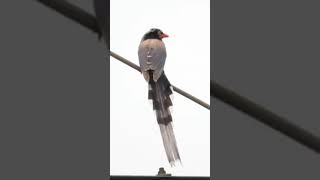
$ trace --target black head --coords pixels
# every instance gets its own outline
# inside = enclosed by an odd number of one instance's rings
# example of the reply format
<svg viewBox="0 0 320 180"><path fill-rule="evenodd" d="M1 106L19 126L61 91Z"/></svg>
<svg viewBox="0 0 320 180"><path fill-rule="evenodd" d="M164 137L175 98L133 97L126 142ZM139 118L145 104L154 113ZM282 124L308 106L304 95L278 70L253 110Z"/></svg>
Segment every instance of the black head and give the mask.
<svg viewBox="0 0 320 180"><path fill-rule="evenodd" d="M166 37L168 37L168 35L164 33L159 29L155 28L151 28L153 29L149 29L151 30L149 31L143 36L142 40L153 39L157 39L161 40Z"/></svg>

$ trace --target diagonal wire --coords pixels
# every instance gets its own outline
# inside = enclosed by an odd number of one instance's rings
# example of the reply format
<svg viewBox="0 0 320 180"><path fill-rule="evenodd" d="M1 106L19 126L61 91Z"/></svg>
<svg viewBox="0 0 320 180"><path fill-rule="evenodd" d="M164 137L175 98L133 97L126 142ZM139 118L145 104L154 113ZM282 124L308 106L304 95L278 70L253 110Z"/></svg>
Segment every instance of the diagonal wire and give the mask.
<svg viewBox="0 0 320 180"><path fill-rule="evenodd" d="M60 13L66 17L67 17L87 28L100 35L101 33L100 29L99 29L96 17L90 14L78 7L64 0L35 0L38 2L46 6L51 8Z"/></svg>
<svg viewBox="0 0 320 180"><path fill-rule="evenodd" d="M265 108L259 105L240 95L235 92L224 87L213 81L211 81L210 88L211 95L225 103L230 105L236 109L255 118L256 120L289 137L299 143L313 150L318 153L320 153L320 141L319 137L291 122L285 118L280 116Z"/></svg>
<svg viewBox="0 0 320 180"><path fill-rule="evenodd" d="M199 99L188 93L177 87L173 85L172 84L173 90L189 99L202 106L210 110L210 105ZM137 65L124 58L117 54L111 51L110 50L110 55L116 59L126 64L136 70L140 72L141 72L140 67Z"/></svg>

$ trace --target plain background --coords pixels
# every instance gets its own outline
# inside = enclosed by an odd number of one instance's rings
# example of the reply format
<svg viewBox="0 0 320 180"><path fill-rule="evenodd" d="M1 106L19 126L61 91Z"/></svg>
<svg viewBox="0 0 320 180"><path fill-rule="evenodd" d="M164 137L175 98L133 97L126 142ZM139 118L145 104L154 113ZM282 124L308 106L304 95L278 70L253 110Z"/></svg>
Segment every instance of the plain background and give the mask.
<svg viewBox="0 0 320 180"><path fill-rule="evenodd" d="M155 175L160 167L164 167L167 172L177 176L210 176L210 111L175 92L173 100L173 126L183 166L170 167L165 153L159 127L151 105L148 100L148 84L139 72L111 57L110 65L110 175ZM159 28L170 37L163 39L167 50L167 57L164 70L170 82L174 85L182 89L208 103L210 102L209 84L210 64L210 0L161 0L111 0L110 41L112 51L138 64L138 47L143 35L152 28Z"/></svg>
<svg viewBox="0 0 320 180"><path fill-rule="evenodd" d="M320 56L319 52L320 26L318 22L320 17L319 4L314 1L298 1L280 0L262 1L246 0L242 1L232 0L216 0L214 4L214 52L214 60L213 77L216 81L257 102L320 136L319 105L319 62ZM213 117L214 121L213 136L213 177L218 180L239 179L279 180L283 179L298 180L305 179L314 180L319 179L320 155L304 147L292 140L242 114L217 100L213 98Z"/></svg>
<svg viewBox="0 0 320 180"><path fill-rule="evenodd" d="M105 170L108 166L109 149L108 122L106 118L106 86L107 82L106 73L106 53L103 41L99 42L96 34L93 33L70 20L34 1L1 1L1 14L0 18L1 24L0 44L1 48L0 57L0 172L0 179L55 179L105 179ZM70 1L93 13L93 6L91 1Z"/></svg>

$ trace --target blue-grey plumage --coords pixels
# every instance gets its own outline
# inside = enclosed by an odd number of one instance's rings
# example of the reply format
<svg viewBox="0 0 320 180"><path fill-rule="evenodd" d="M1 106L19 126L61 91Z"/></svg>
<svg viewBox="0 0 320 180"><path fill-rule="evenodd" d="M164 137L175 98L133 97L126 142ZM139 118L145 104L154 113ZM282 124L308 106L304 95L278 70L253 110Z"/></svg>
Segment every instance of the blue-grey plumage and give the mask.
<svg viewBox="0 0 320 180"><path fill-rule="evenodd" d="M153 70L153 80L156 81L158 80L160 76L163 71L166 59L166 49L164 44L162 40L156 39L145 39L147 40L142 40L139 46L138 54L139 56L139 61L142 73L147 82L149 82L149 77L148 70Z"/></svg>
<svg viewBox="0 0 320 180"><path fill-rule="evenodd" d="M170 97L172 93L171 85L166 76L164 72L164 67L166 59L166 48L161 38L168 37L168 36L158 29L152 29L144 35L140 43L138 52L139 60L141 71L146 81L148 82L149 86L148 98L153 101L153 108L155 111L161 134L166 154L169 162L172 167L177 161L181 162L180 156L178 150L176 140L173 132L172 121L172 117L169 108L172 104Z"/></svg>

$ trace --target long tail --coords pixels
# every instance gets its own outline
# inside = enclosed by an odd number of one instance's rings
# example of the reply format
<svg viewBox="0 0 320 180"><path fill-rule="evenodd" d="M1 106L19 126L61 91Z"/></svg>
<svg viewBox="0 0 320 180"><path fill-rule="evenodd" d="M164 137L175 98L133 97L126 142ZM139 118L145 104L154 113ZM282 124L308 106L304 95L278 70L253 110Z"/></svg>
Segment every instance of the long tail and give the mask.
<svg viewBox="0 0 320 180"><path fill-rule="evenodd" d="M159 124L162 137L164 146L167 156L169 162L172 167L177 161L181 162L180 156L178 150L176 141L173 130L172 123L172 117L170 112L169 107L173 105L169 95L172 95L172 92L170 83L163 72L159 79L156 82L153 80L152 71L149 71L149 93L148 97L153 103L153 108L155 111L158 123Z"/></svg>

